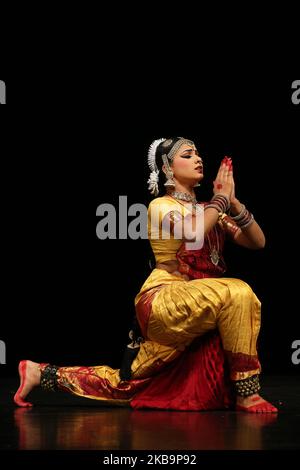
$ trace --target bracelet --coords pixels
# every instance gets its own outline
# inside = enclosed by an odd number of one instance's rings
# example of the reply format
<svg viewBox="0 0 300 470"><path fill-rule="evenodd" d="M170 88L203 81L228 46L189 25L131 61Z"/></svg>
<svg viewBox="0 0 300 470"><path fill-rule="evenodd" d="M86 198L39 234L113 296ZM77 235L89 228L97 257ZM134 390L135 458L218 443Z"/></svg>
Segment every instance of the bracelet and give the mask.
<svg viewBox="0 0 300 470"><path fill-rule="evenodd" d="M241 219L245 216L247 210L244 204L242 204L242 208L240 212L240 213L235 216L234 216L230 214L230 217L235 221L237 221Z"/></svg>
<svg viewBox="0 0 300 470"><path fill-rule="evenodd" d="M248 216L246 221L245 219L245 222L241 224L242 223L237 223L241 229L244 229L251 225L254 221L254 217L252 213L251 215L250 212Z"/></svg>
<svg viewBox="0 0 300 470"><path fill-rule="evenodd" d="M242 208L240 212L240 213L235 216L230 215L231 219L242 229L244 229L251 225L254 221L254 217L252 213L249 212L246 208L244 204L242 204Z"/></svg>
<svg viewBox="0 0 300 470"><path fill-rule="evenodd" d="M220 199L224 201L226 204L227 208L228 207L227 211L230 207L230 201L228 196L224 194L220 193L217 194L213 196L211 201L215 201L216 199Z"/></svg>
<svg viewBox="0 0 300 470"><path fill-rule="evenodd" d="M211 202L207 205L204 207L204 211L205 210L209 208L215 208L218 212L222 213L225 212L226 207L223 201L220 201L216 200L212 202Z"/></svg>
<svg viewBox="0 0 300 470"><path fill-rule="evenodd" d="M226 212L230 207L230 203L229 199L226 195L222 194L217 194L215 195L214 195L210 202L210 204L216 205L220 208L220 212Z"/></svg>
<svg viewBox="0 0 300 470"><path fill-rule="evenodd" d="M239 229L239 226L235 223L232 221L231 217L224 213L223 213L220 218L220 221L223 227L226 231L228 233L234 236Z"/></svg>

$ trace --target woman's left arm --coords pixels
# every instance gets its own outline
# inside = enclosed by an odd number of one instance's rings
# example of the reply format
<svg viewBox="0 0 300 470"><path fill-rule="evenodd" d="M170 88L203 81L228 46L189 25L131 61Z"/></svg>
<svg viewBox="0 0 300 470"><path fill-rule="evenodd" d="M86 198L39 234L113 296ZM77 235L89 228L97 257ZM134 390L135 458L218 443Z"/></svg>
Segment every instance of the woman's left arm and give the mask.
<svg viewBox="0 0 300 470"><path fill-rule="evenodd" d="M230 170L229 174L232 179L232 190L230 198L230 202L231 206L230 211L230 216L233 218L234 224L240 227L238 229L237 226L235 232L232 238L235 243L250 249L261 249L265 247L265 237L263 232L261 228L252 216L250 221L248 216L249 221L247 224L247 213L245 216L245 211L249 213L246 209L244 205L236 198L235 193L235 187L233 175L233 169L231 159L227 159L230 163ZM243 225L244 221L246 222L244 228Z"/></svg>
<svg viewBox="0 0 300 470"><path fill-rule="evenodd" d="M263 232L261 228L257 222L253 219L250 225L249 225L244 228L239 228L236 232L233 237L233 241L237 244L245 247L251 249L261 249L265 247L265 237ZM230 213L231 216L237 216L242 213L244 207L238 199L234 198L231 202L231 206Z"/></svg>

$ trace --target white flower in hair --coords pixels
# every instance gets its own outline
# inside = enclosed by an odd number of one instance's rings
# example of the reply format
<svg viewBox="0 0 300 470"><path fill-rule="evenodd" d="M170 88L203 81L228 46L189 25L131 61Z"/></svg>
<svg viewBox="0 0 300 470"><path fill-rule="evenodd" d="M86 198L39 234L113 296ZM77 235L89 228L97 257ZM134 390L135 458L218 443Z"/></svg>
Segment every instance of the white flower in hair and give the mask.
<svg viewBox="0 0 300 470"><path fill-rule="evenodd" d="M156 171L151 172L150 176L147 182L148 184L148 188L151 194L155 196L157 196L159 193L158 185L159 179L158 175L159 173L158 169L156 173Z"/></svg>
<svg viewBox="0 0 300 470"><path fill-rule="evenodd" d="M148 165L151 171L150 176L147 182L149 191L156 197L159 193L158 185L159 179L159 171L156 164L156 159L155 159L157 147L163 142L167 139L163 138L162 139L158 139L152 142L152 143L149 148L148 155Z"/></svg>

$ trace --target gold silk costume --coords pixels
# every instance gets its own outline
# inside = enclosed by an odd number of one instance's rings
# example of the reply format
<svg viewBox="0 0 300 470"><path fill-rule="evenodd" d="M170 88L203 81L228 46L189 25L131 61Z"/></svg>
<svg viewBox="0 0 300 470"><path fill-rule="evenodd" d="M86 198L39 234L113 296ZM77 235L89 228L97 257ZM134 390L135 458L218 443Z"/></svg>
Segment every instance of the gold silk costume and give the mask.
<svg viewBox="0 0 300 470"><path fill-rule="evenodd" d="M203 259L203 267L200 278L185 279L179 275L170 273L165 270L155 268L145 281L135 299L136 314L145 340L141 345L137 356L131 365L132 377L130 381L121 381L118 369L113 369L108 366L82 367L60 367L57 374L58 387L88 398L108 401L115 404L128 404L151 379L183 354L192 344L214 330L218 330L222 345L227 360L231 380L236 381L242 380L260 373L260 364L257 357L256 344L260 326L260 302L248 284L238 279L222 277L218 274L213 278L214 268L209 258L209 241L206 236L203 248L193 255L200 267ZM149 206L149 222L154 213L158 211L158 224L148 224L149 238L157 263L178 259L178 253L184 248L182 240L162 238L162 219L171 212L179 213L184 217L189 213L188 209L182 204L167 195L153 200ZM225 238L224 227L217 223L219 236ZM191 255L186 252L187 258Z"/></svg>

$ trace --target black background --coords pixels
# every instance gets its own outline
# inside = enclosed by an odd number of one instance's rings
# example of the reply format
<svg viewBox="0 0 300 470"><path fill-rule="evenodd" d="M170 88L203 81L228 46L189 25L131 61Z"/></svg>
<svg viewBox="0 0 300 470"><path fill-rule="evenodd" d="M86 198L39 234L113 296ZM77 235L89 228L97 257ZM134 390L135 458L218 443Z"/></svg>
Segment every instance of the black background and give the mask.
<svg viewBox="0 0 300 470"><path fill-rule="evenodd" d="M0 339L6 342L8 364L0 366L0 375L15 375L18 361L23 359L67 365L108 365L119 367L134 312L133 299L149 273L149 246L146 240L99 240L96 236L96 208L103 203L118 204L118 195L128 195L128 204L150 202L147 188L148 170L146 162L148 148L153 139L175 135L185 136L195 141L205 163L205 180L199 191L199 199L210 199L213 178L224 155L233 156L237 196L253 213L265 232L268 243L263 251L249 251L229 244L226 251L228 276L239 277L250 284L262 302L262 326L258 349L265 373L299 373L299 367L291 363L292 342L299 338L299 234L297 226L299 215L299 107L291 103L291 79L254 76L221 75L210 77L195 74L183 77L173 71L170 75L141 71L131 76L117 74L113 77L100 74L74 80L58 75L51 77L45 75L1 77L7 83L7 105L1 108L1 148L2 282L2 305Z"/></svg>

